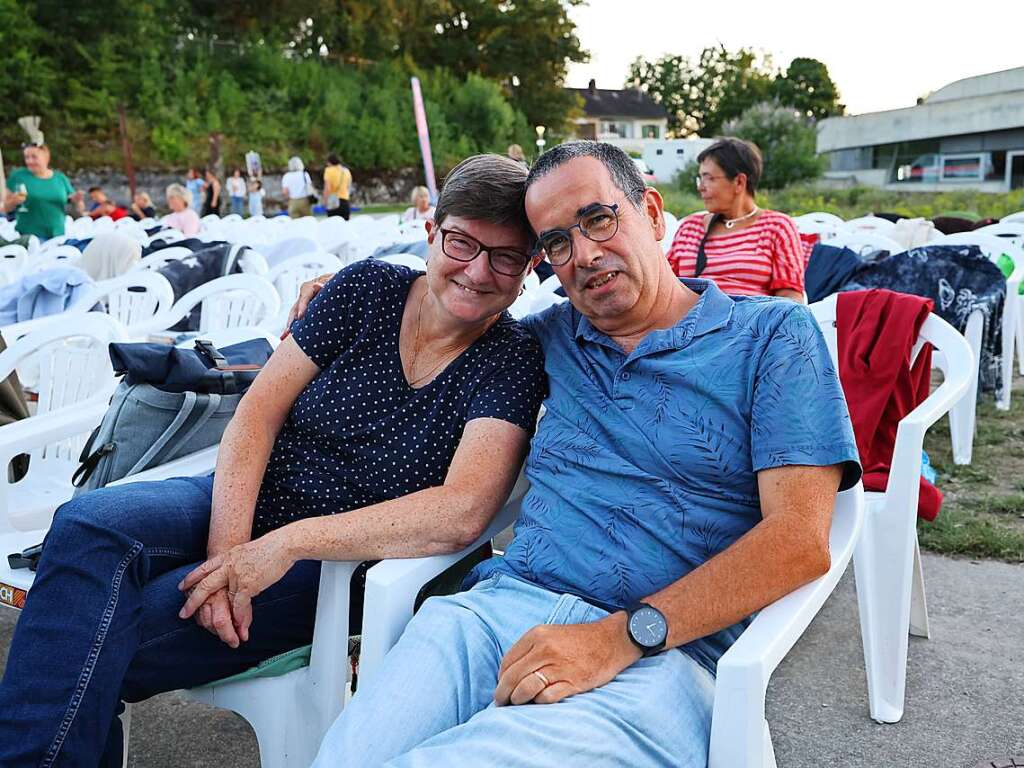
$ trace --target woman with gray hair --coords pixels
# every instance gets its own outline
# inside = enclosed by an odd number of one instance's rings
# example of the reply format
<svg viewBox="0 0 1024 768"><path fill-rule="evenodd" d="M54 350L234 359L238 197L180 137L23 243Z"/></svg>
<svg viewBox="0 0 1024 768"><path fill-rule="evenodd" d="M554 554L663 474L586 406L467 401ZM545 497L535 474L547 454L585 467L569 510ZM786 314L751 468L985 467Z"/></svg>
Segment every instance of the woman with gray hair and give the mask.
<svg viewBox="0 0 1024 768"><path fill-rule="evenodd" d="M187 188L180 184L175 183L168 186L165 191L168 206L173 212L163 219L162 223L166 226L178 229L185 235L190 237L198 234L201 227L199 216L191 206L192 194Z"/></svg>
<svg viewBox="0 0 1024 768"><path fill-rule="evenodd" d="M288 162L288 171L282 178L282 188L284 195L288 202L288 213L291 218L298 218L312 215L310 196L313 194L312 185L309 173L305 171L303 161L297 156L292 156Z"/></svg>

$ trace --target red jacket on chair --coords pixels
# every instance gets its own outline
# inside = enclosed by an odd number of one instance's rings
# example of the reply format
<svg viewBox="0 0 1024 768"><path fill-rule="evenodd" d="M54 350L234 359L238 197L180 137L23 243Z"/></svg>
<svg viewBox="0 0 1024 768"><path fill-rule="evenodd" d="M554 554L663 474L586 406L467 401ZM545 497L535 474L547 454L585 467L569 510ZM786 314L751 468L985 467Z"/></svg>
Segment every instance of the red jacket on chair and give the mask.
<svg viewBox="0 0 1024 768"><path fill-rule="evenodd" d="M931 376L931 346L925 344L911 367L910 357L920 329L934 306L930 299L879 289L839 293L836 310L840 377L850 413L863 469L863 483L866 490L885 491L899 422L928 396ZM918 516L933 521L940 508L943 496L935 486L921 477Z"/></svg>

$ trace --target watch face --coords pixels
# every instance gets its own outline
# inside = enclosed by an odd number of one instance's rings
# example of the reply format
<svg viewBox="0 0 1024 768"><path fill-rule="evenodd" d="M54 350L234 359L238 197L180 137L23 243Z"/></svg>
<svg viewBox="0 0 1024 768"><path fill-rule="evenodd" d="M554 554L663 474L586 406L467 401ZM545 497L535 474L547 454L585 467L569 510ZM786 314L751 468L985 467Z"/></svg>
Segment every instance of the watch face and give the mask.
<svg viewBox="0 0 1024 768"><path fill-rule="evenodd" d="M653 608L642 606L630 616L629 623L630 634L638 644L649 649L663 645L667 636L667 625L663 616Z"/></svg>

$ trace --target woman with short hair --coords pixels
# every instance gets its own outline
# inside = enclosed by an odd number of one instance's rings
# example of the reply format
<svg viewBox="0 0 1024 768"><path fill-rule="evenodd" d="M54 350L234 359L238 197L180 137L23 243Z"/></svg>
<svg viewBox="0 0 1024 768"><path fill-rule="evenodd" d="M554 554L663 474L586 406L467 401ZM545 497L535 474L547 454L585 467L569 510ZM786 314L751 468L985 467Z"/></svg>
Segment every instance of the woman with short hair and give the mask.
<svg viewBox="0 0 1024 768"><path fill-rule="evenodd" d="M138 701L168 690L194 687L244 671L269 657L311 643L321 560L361 561L457 552L478 539L508 497L526 453L545 385L541 347L507 312L537 260L523 207L526 170L506 157L487 155L467 159L448 174L435 221L427 223L430 256L425 273L373 259L352 264L330 280L268 361L244 397L221 440L215 475L109 487L86 493L59 508L45 541L34 584L15 630L0 696L0 765L120 765L122 738L117 713L121 701Z"/></svg>
<svg viewBox="0 0 1024 768"><path fill-rule="evenodd" d="M713 280L726 294L778 296L804 302L804 256L797 228L792 218L780 212L759 208L754 199L763 168L761 154L754 144L735 138L718 139L698 155L699 173L695 181L708 213L695 213L683 219L676 232L668 257L678 277L700 277Z"/></svg>
<svg viewBox="0 0 1024 768"><path fill-rule="evenodd" d="M406 209L403 213L401 219L401 223L406 224L433 218L434 214L434 208L430 203L430 197L429 190L423 186L415 186L411 194L411 198L412 206Z"/></svg>
<svg viewBox="0 0 1024 768"><path fill-rule="evenodd" d="M168 206L172 212L162 220L163 225L179 229L185 236L192 237L199 233L201 226L199 216L191 206L192 198L191 192L182 185L175 183L168 186L165 193Z"/></svg>
<svg viewBox="0 0 1024 768"><path fill-rule="evenodd" d="M73 202L81 209L83 197L81 191L77 192L64 174L49 167L51 156L47 145L40 142L23 144L24 167L17 169L8 176L6 184L8 191L2 209L3 214L16 211L16 230L23 235L34 235L42 241L65 234L65 211L68 201Z"/></svg>

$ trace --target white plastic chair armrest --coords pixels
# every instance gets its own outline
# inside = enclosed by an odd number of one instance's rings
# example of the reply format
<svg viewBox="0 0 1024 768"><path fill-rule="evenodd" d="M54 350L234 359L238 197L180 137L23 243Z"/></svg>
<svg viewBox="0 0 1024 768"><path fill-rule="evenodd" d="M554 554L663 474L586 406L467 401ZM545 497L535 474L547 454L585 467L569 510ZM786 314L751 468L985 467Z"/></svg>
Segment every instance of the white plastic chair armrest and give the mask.
<svg viewBox="0 0 1024 768"><path fill-rule="evenodd" d="M765 696L771 675L805 630L840 580L848 565L861 532L864 516L864 494L862 484L858 485L838 495L835 515L830 533L830 568L825 574L762 609L740 637L718 661L709 760L709 768L730 768L741 765L751 768L769 768L763 765L765 730Z"/></svg>
<svg viewBox="0 0 1024 768"><path fill-rule="evenodd" d="M0 466L6 467L13 457L64 439L89 432L101 422L107 409L111 393L107 392L47 413L7 424L0 428Z"/></svg>
<svg viewBox="0 0 1024 768"><path fill-rule="evenodd" d="M175 477L187 477L208 474L214 471L219 447L218 444L160 465L136 474L119 479L108 484L112 486L138 482L146 482L162 480Z"/></svg>
<svg viewBox="0 0 1024 768"><path fill-rule="evenodd" d="M364 603L367 608L364 612L362 631L362 644L360 660L360 677L362 685L368 683L376 673L384 657L397 641L412 616L415 599L420 589L430 580L440 574L512 524L519 510L518 498L506 504L496 515L484 533L470 546L458 552L427 557L385 560L372 568L367 573Z"/></svg>

